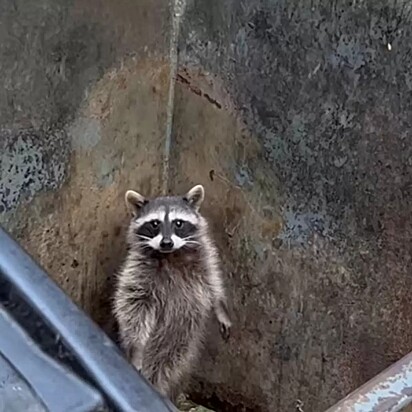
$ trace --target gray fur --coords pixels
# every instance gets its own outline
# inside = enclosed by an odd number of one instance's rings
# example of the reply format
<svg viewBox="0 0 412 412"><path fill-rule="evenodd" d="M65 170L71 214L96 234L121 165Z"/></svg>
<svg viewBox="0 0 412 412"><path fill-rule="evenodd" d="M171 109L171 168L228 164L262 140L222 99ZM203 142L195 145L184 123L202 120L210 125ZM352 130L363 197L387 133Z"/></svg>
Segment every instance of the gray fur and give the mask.
<svg viewBox="0 0 412 412"><path fill-rule="evenodd" d="M205 335L208 318L213 310L221 326L222 333L227 336L231 325L226 306L225 293L216 249L209 235L207 222L198 211L204 195L203 187L197 186L184 196L157 198L149 201L135 192L126 192L126 203L133 201L132 205L128 205L134 216L129 226L128 237L129 252L125 262L118 275L118 280L114 298L114 313L118 322L122 346L133 365L164 395L174 400L195 363ZM178 217L187 217L196 227L196 232L189 240L180 242L181 246L170 253L161 253L158 249L148 246L149 242L137 234L143 221L159 211ZM162 225L174 225L166 216Z"/></svg>

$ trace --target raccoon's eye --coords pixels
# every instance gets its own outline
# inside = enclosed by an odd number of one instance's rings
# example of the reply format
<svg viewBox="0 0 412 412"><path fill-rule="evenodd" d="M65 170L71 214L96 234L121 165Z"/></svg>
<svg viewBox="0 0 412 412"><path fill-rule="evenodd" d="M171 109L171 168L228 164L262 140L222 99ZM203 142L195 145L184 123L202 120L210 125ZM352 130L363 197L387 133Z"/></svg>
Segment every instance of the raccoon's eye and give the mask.
<svg viewBox="0 0 412 412"><path fill-rule="evenodd" d="M176 219L175 224L177 228L181 228L183 224L183 221L181 220L177 220Z"/></svg>
<svg viewBox="0 0 412 412"><path fill-rule="evenodd" d="M151 224L153 228L157 228L159 226L160 222L157 220L153 220L152 222L151 220Z"/></svg>

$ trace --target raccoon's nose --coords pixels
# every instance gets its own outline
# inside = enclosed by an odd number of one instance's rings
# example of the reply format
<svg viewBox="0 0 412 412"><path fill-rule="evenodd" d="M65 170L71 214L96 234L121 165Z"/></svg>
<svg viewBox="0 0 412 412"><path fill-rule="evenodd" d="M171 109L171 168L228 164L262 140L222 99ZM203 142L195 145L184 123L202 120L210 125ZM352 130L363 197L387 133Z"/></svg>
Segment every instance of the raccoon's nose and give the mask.
<svg viewBox="0 0 412 412"><path fill-rule="evenodd" d="M169 238L163 238L160 243L160 245L161 249L166 250L170 250L172 249L174 245L173 241Z"/></svg>

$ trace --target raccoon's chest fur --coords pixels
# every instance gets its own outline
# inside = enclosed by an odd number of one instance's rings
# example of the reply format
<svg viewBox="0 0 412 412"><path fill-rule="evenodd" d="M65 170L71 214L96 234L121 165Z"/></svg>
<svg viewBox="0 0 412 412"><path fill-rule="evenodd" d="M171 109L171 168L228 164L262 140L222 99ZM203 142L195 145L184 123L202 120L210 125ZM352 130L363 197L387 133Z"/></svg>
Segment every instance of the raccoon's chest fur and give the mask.
<svg viewBox="0 0 412 412"><path fill-rule="evenodd" d="M212 294L208 285L207 278L207 269L197 262L183 262L169 258L159 261L159 265L153 278L153 296L157 314L157 320L161 322L167 321L180 323L190 318L196 322L206 319L212 307Z"/></svg>

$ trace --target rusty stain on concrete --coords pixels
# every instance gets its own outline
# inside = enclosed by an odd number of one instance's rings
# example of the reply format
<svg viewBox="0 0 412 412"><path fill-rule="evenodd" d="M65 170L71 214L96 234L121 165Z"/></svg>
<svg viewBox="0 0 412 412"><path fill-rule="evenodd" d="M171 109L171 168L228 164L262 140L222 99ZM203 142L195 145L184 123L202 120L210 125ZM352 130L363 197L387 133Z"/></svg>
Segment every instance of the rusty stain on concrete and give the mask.
<svg viewBox="0 0 412 412"><path fill-rule="evenodd" d="M266 264L258 270L251 269L262 259L268 259L272 254L272 243L282 231L282 220L275 190L269 192L262 189L266 178L272 181L271 189L276 189L276 178L267 174L259 160L261 150L234 112L220 109L202 97L207 92L228 108L234 106L228 94L218 87L219 80L186 68L184 78L190 78L191 88L185 82L176 84L176 108L174 124L175 148L171 163L173 172L170 191L175 193L184 192L190 184L199 183L204 184L206 195L204 212L210 220L224 263L224 271L230 295L230 307L235 324L231 343L227 346L219 339L212 339L217 334L213 333L202 361L202 367L197 370L197 384L193 385L194 396L203 399L214 396L214 407L226 408L230 402L234 410L257 410L264 396L261 387L249 384L259 373L259 362L252 353L256 343L252 331L248 335L250 340L239 347L236 343L251 320L255 328L260 327L256 319L263 313L255 307L245 320L248 309L244 294L254 295L258 292L260 301L272 302L270 291L275 280L269 278L272 267ZM252 171L254 184L247 188L240 186L235 178L240 166L245 165ZM248 387L243 384L241 390L231 389L231 381L237 381L236 376L242 379L244 363L235 359L250 359L247 367L249 372ZM228 369L215 367L223 361ZM216 386L209 382L225 382ZM261 292L262 288L266 290L265 297ZM202 93L193 93L194 88Z"/></svg>
<svg viewBox="0 0 412 412"><path fill-rule="evenodd" d="M156 169L160 162L159 150L162 142L164 122L163 104L166 98L166 89L162 87L168 72L168 65L163 61L141 62L131 59L119 69L109 71L90 91L79 111L75 126L68 126L73 139L79 140L85 132L99 135L93 142L93 147L76 146L70 156L70 175L58 193L50 191L39 194L29 202L23 202L14 210L1 216L1 221L34 256L67 292L78 303L101 325L110 331L111 325L110 305L111 279L120 262L124 251L123 230L126 214L123 202L124 192L131 187L150 193L156 193L159 188L160 171ZM106 177L107 170L101 170L105 160L112 167L110 184L100 185L101 179Z"/></svg>

